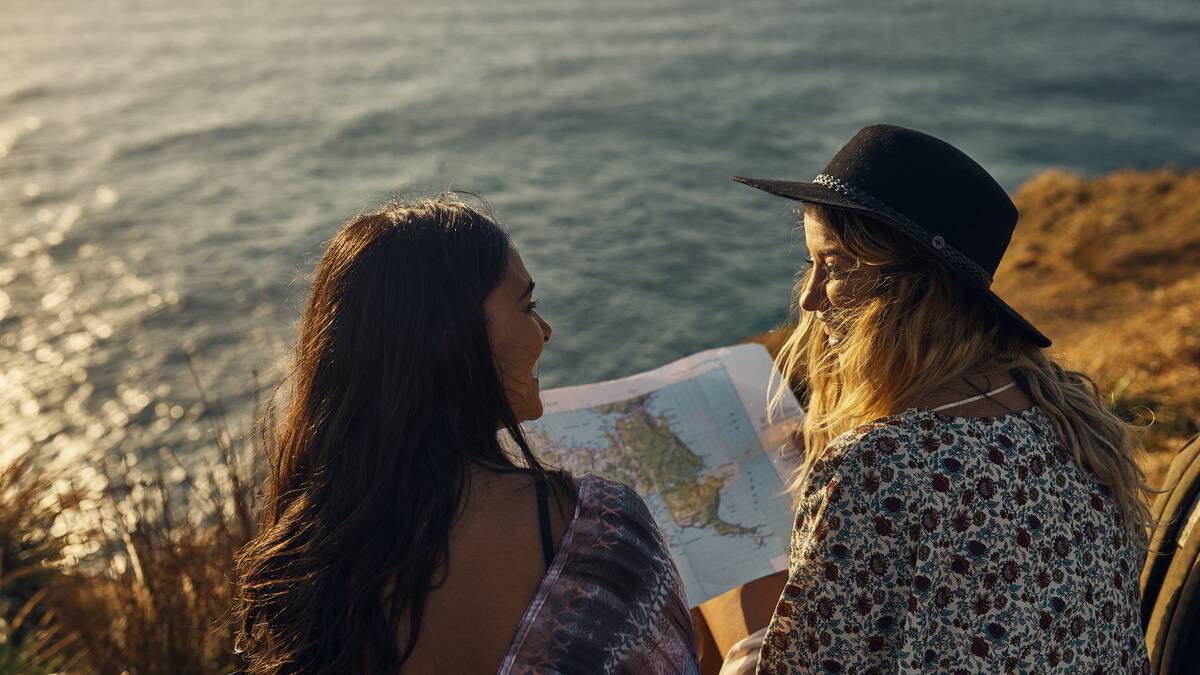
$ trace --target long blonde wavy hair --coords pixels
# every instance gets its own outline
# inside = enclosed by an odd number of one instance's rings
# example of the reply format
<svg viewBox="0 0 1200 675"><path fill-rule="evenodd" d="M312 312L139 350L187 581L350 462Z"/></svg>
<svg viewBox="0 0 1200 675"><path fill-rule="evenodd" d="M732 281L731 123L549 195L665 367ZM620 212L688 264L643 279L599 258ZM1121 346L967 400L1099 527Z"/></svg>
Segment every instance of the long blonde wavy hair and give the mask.
<svg viewBox="0 0 1200 675"><path fill-rule="evenodd" d="M796 279L793 307L798 322L775 357L785 383L800 393L807 414L800 432L806 452L789 487L794 493L803 485L821 452L834 437L869 421L904 411L946 384L983 366L1004 367L1052 422L1063 445L1073 453L1076 463L1113 494L1131 539L1144 547L1152 520L1144 498L1151 491L1135 458L1140 448L1139 427L1123 420L1108 407L1095 381L1084 373L1064 369L1016 328L1003 321L942 263L936 260L896 228L850 211L808 203L802 207L827 224L860 267L876 267L876 280L861 302L837 312L836 319L842 338L832 347L814 313L802 311L799 304L812 268ZM778 404L781 391L776 391L772 399Z"/></svg>

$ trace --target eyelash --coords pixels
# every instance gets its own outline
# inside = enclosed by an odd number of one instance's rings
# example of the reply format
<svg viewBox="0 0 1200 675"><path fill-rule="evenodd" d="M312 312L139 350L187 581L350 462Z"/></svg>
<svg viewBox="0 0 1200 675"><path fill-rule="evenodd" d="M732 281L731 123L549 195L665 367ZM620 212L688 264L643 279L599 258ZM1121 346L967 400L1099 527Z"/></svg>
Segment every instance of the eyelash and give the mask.
<svg viewBox="0 0 1200 675"><path fill-rule="evenodd" d="M849 270L844 269L831 265L827 265L828 270L827 275L832 279L837 279L843 276L849 272ZM810 267L814 264L814 260L805 256L804 260Z"/></svg>
<svg viewBox="0 0 1200 675"><path fill-rule="evenodd" d="M526 310L527 312L532 311L538 307L541 301L537 299L533 299L528 304Z"/></svg>

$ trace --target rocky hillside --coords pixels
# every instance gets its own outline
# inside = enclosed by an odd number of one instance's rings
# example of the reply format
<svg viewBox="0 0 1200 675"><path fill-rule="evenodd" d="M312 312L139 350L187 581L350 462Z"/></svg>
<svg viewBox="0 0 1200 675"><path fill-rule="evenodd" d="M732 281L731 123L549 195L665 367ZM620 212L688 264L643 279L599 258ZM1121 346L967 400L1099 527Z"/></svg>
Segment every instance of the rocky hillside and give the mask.
<svg viewBox="0 0 1200 675"><path fill-rule="evenodd" d="M1153 410L1154 421L1145 441L1157 466L1169 461L1169 454L1200 426L1200 171L1163 170L1150 172L1123 171L1091 180L1055 171L1036 176L1014 195L1022 217L1010 249L996 276L996 290L1044 330L1056 343L1054 348L1068 365L1092 374L1123 410Z"/></svg>

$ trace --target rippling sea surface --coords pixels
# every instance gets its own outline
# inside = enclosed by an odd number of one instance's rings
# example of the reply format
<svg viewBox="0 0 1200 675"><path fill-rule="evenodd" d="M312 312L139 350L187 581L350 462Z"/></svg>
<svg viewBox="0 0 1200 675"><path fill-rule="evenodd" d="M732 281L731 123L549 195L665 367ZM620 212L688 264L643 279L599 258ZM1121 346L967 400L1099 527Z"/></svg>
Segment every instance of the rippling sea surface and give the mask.
<svg viewBox="0 0 1200 675"><path fill-rule="evenodd" d="M202 381L235 413L248 410L251 372L269 381L288 344L321 246L349 214L396 194L429 194L449 185L489 196L522 252L556 334L542 365L544 387L623 375L770 328L785 317L793 273L800 265L788 203L729 182L732 174L809 180L860 126L885 120L935 132L978 158L1010 191L1046 167L1096 174L1120 168L1199 164L1200 5L1190 1L937 2L637 0L429 0L316 2L7 0L0 5L0 457L36 443L62 460L108 453L141 458L167 444L185 456L207 443L192 420L202 412L183 354L194 349Z"/></svg>

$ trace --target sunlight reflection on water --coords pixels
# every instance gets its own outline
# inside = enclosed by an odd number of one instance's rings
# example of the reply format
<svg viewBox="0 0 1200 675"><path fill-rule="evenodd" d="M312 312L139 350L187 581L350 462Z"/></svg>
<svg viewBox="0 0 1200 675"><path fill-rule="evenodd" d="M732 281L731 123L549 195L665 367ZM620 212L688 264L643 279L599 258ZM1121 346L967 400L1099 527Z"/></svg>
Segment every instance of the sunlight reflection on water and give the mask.
<svg viewBox="0 0 1200 675"><path fill-rule="evenodd" d="M98 487L99 473L77 460L136 456L142 449L171 441L173 428L180 422L196 422L203 414L202 404L173 398L171 385L157 382L136 363L143 346L119 338L156 314L178 313L183 297L172 281L157 284L138 275L122 257L107 250L103 241L81 242L72 232L93 214L117 205L121 196L111 186L97 185L87 203L42 201L43 185L26 182L20 192L27 203L26 235L14 241L0 265L0 357L0 419L0 466L33 447L53 466L75 467L85 486ZM22 134L7 133L4 140L10 143L44 127L41 117L28 116ZM174 435L192 442L199 440L199 426L190 423L185 433ZM117 379L110 376L114 355L124 365ZM89 375L96 370L106 374L98 384ZM131 251L131 259L145 258L145 252Z"/></svg>

